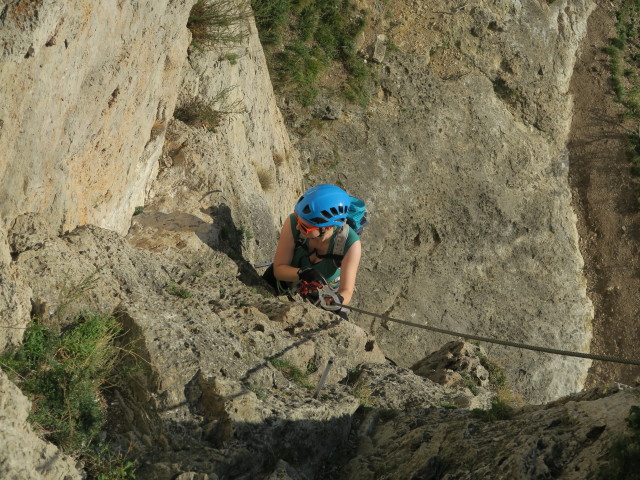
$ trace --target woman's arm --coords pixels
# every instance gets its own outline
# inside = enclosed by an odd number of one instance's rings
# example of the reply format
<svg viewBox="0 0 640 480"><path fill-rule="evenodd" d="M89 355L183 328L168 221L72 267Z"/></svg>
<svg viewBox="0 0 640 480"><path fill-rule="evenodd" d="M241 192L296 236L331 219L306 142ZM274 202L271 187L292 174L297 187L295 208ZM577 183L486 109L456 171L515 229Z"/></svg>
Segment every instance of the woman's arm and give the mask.
<svg viewBox="0 0 640 480"><path fill-rule="evenodd" d="M292 282L298 280L298 268L290 266L295 250L295 241L292 233L290 220L288 216L281 230L280 236L274 258L274 274L277 279L283 281Z"/></svg>
<svg viewBox="0 0 640 480"><path fill-rule="evenodd" d="M340 284L338 292L343 298L342 304L347 305L350 301L354 292L357 273L361 256L361 242L358 240L357 242L353 243L347 252L341 263Z"/></svg>

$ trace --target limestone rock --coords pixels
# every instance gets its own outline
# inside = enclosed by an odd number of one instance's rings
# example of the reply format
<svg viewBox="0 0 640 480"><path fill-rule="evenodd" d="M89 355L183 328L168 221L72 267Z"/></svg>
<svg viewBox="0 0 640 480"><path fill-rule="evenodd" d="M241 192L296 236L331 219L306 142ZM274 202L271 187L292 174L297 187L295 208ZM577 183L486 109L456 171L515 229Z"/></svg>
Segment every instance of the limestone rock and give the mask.
<svg viewBox="0 0 640 480"><path fill-rule="evenodd" d="M81 224L91 223L125 233L135 207L142 204L147 184L153 176L162 147L166 126L173 113L189 38L186 22L193 0L164 1L140 0L121 2L85 0L72 5L53 1L5 3L0 20L2 27L2 49L0 53L0 151L0 212L6 228L19 215L30 212L43 213L56 229L67 231Z"/></svg>
<svg viewBox="0 0 640 480"><path fill-rule="evenodd" d="M136 228L130 236L135 243L142 234L146 237L183 237L183 245L205 244L216 248L226 243L239 251L250 262L264 262L271 259L277 242L277 234L301 192L302 175L297 151L290 142L282 116L276 104L266 62L253 20L247 19L248 38L236 45L213 48L205 52L191 52L181 88L178 106L183 107L195 102L211 108L218 117L216 127L205 128L176 121L170 123L158 177L153 183L147 197L145 211L152 215L161 215L163 220L176 215L191 218L198 226L182 228L151 221L148 217L133 218Z"/></svg>
<svg viewBox="0 0 640 480"><path fill-rule="evenodd" d="M42 247L47 240L58 237L58 225L52 225L49 219L42 215L31 212L23 215L18 216L9 230L8 234L8 238L12 253L16 255L28 250Z"/></svg>
<svg viewBox="0 0 640 480"><path fill-rule="evenodd" d="M562 401L545 407L529 407L515 412L511 420L500 420L488 422L465 411L437 409L416 409L399 416L379 416L364 430L352 431L352 438L358 438L358 445L354 450L355 456L332 478L361 480L379 478L380 472L390 472L394 478L419 478L436 473L443 478L452 475L460 479L485 478L540 478L553 476L575 480L595 476L605 460L602 456L610 447L612 441L626 430L626 421L631 407L640 400L638 389L627 389L596 400L586 401L578 397L567 397Z"/></svg>
<svg viewBox="0 0 640 480"><path fill-rule="evenodd" d="M387 44L387 38L385 34L380 34L376 36L376 40L374 44L373 49L372 60L378 63L382 63L384 59L386 54Z"/></svg>
<svg viewBox="0 0 640 480"><path fill-rule="evenodd" d="M0 228L0 354L9 346L18 346L22 339L25 328L30 318L32 307L30 302L31 290L27 282L18 275L12 262L11 251L4 229Z"/></svg>
<svg viewBox="0 0 640 480"><path fill-rule="evenodd" d="M481 347L464 342L449 342L440 349L421 360L412 366L411 370L418 375L422 376L442 385L450 386L461 382L463 373L478 386L487 386L489 381L489 373L482 364L478 354L487 357Z"/></svg>
<svg viewBox="0 0 640 480"><path fill-rule="evenodd" d="M369 402L378 409L389 409L402 411L413 408L425 408L431 406L444 407L454 405L460 408L489 408L491 401L495 394L482 387L477 387L473 392L460 383L443 386L430 380L416 375L410 370L388 364L365 364L360 367L357 377L350 381L367 387L370 391Z"/></svg>

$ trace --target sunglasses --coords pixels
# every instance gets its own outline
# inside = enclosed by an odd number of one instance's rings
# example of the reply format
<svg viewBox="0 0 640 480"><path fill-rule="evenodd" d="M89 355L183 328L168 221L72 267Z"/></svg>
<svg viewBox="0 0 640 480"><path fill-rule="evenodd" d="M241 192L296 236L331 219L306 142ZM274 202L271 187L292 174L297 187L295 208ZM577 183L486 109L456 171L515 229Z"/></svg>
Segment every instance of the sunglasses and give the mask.
<svg viewBox="0 0 640 480"><path fill-rule="evenodd" d="M319 230L321 228L317 226L309 227L302 223L302 221L298 215L294 212L294 214L296 218L297 224L302 232L306 235L315 230Z"/></svg>

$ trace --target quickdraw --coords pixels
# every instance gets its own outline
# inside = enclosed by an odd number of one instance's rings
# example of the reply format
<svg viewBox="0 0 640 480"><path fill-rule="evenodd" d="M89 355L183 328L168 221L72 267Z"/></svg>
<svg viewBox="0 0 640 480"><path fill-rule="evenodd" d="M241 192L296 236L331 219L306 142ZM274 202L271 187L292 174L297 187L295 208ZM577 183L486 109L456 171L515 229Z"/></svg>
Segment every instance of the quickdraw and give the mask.
<svg viewBox="0 0 640 480"><path fill-rule="evenodd" d="M318 289L319 301L320 305L323 309L331 311L335 311L340 310L341 306L341 302L336 292L328 285L323 285L322 288ZM329 303L329 298L331 300Z"/></svg>

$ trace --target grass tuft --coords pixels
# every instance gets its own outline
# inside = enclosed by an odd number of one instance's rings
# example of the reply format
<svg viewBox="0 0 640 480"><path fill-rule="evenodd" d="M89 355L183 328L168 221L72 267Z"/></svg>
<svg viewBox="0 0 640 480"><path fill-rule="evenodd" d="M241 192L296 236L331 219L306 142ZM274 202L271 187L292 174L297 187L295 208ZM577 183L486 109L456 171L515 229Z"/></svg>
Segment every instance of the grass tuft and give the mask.
<svg viewBox="0 0 640 480"><path fill-rule="evenodd" d="M290 361L285 359L274 358L276 359L271 359L271 364L284 375L287 379L308 390L313 390L314 388L309 379L308 375Z"/></svg>
<svg viewBox="0 0 640 480"><path fill-rule="evenodd" d="M168 293L172 295L177 297L186 299L191 297L191 292L187 289L176 284L173 284L168 287Z"/></svg>
<svg viewBox="0 0 640 480"><path fill-rule="evenodd" d="M208 131L213 132L220 124L222 117L222 113L218 111L198 100L195 100L175 110L174 117L190 126L205 128Z"/></svg>
<svg viewBox="0 0 640 480"><path fill-rule="evenodd" d="M473 417L481 419L490 422L501 420L508 420L514 417L516 410L510 401L504 399L497 395L492 401L490 409L486 410L480 409L474 409L470 412Z"/></svg>
<svg viewBox="0 0 640 480"><path fill-rule="evenodd" d="M284 163L285 159L284 155L280 153L273 153L273 161L276 168L280 168Z"/></svg>
<svg viewBox="0 0 640 480"><path fill-rule="evenodd" d="M271 170L264 168L260 168L257 170L257 174L259 182L263 191L267 191L271 189L274 185L275 181L274 180L273 174Z"/></svg>
<svg viewBox="0 0 640 480"><path fill-rule="evenodd" d="M230 100L231 92L237 87L235 85L222 88L211 101L209 105L198 99L195 99L188 103L176 109L174 113L175 118L191 126L204 128L213 133L220 124L225 115L244 112L244 108L240 99ZM213 105L217 106L214 109Z"/></svg>
<svg viewBox="0 0 640 480"><path fill-rule="evenodd" d="M128 478L124 476L112 476L113 472L123 468L132 475L133 467L121 458L108 460L95 453L93 445L105 422L106 406L103 396L104 389L113 384L113 374L122 352L114 343L121 333L121 327L113 316L84 313L76 318L71 325L62 330L46 326L36 320L31 322L25 332L22 345L3 354L0 358L0 366L32 402L32 408L28 419L37 431L68 454L81 456L89 471L97 472L96 478ZM101 446L103 453L109 448Z"/></svg>

